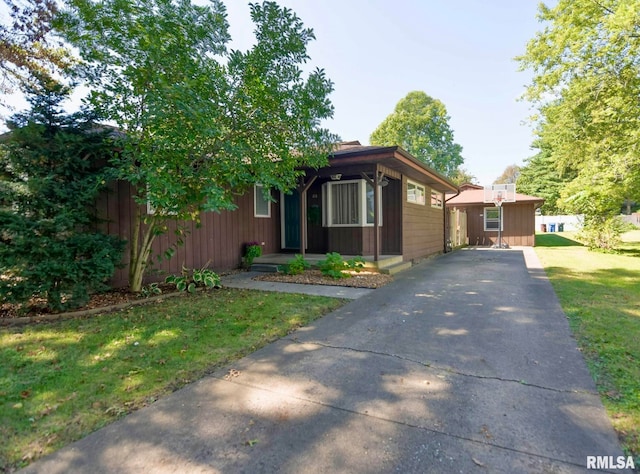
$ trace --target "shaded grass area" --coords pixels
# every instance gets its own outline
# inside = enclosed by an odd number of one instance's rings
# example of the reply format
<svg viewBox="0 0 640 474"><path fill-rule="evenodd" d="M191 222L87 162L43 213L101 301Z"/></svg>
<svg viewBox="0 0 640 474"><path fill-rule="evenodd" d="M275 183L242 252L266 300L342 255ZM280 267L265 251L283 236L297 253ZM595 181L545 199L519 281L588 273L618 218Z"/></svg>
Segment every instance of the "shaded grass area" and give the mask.
<svg viewBox="0 0 640 474"><path fill-rule="evenodd" d="M199 378L225 363L241 357L344 304L345 300L313 296L227 289L170 299L124 311L81 319L0 330L0 440L0 471L7 472L55 450Z"/></svg>
<svg viewBox="0 0 640 474"><path fill-rule="evenodd" d="M640 257L640 229L625 233L622 237L623 244L620 249L620 253L630 256Z"/></svg>
<svg viewBox="0 0 640 474"><path fill-rule="evenodd" d="M536 236L536 251L558 296L589 367L607 411L626 451L635 458L635 464L640 466L640 259L632 250L640 248L640 231L624 235L624 242L619 253L613 254L590 252L575 241L572 234L540 234Z"/></svg>

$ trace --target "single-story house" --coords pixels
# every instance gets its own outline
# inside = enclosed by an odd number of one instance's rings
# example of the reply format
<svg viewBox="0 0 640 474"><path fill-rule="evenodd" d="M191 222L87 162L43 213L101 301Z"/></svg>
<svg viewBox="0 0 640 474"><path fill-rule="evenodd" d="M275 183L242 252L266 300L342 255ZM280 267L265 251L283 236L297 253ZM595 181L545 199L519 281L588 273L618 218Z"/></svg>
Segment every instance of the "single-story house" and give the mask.
<svg viewBox="0 0 640 474"><path fill-rule="evenodd" d="M464 184L460 186L458 195L451 194L447 196L446 207L450 210L463 210L466 214L467 244L474 246L490 246L498 244L499 224L499 209L492 203L486 203L484 189L481 185ZM502 242L510 246L535 246L535 210L543 205L544 199L538 197L515 193L515 202L506 202L502 204L502 229L501 236Z"/></svg>
<svg viewBox="0 0 640 474"><path fill-rule="evenodd" d="M190 223L182 223L187 231L183 246L178 247L173 258L167 261L157 261L150 274L152 280L154 270L161 274L179 273L183 265L188 268L208 267L220 271L236 268L242 263L244 244L257 241L263 246L263 254L293 253L322 254L333 252L351 256L360 255L377 262L383 256L394 256L396 261L411 262L446 251L446 240L444 194L458 191L457 187L448 179L428 167L400 147L361 146L359 142L341 143L328 158L328 165L320 169L307 169L297 189L287 194L272 191L272 201L265 199L261 185L256 185L252 191L236 197L237 210L203 213L200 226ZM98 207L107 233L118 235L127 240L131 240L135 207L130 184L117 181L102 198ZM175 241L174 228L155 239L152 255L162 255ZM112 282L114 286L125 286L127 282L127 267L117 271Z"/></svg>

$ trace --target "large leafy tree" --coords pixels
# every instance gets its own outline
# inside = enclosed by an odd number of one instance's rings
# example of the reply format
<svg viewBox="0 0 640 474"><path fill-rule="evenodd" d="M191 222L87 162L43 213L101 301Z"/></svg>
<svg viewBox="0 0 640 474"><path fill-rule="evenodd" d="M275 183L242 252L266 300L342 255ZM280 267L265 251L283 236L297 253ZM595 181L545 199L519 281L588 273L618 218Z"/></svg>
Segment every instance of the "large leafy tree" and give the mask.
<svg viewBox="0 0 640 474"><path fill-rule="evenodd" d="M540 140L552 150L554 160L559 170L574 169L577 176L562 190L560 204L567 211L585 214L585 225L596 230L618 213L623 200L640 194L640 36L640 9L636 0L561 0L552 8L541 3L538 17L547 24L529 43L525 54L519 58L522 67L533 70L533 80L525 96L536 104L539 111L537 132Z"/></svg>
<svg viewBox="0 0 640 474"><path fill-rule="evenodd" d="M334 137L319 124L321 120L332 116L333 108L328 98L333 86L322 70L316 69L305 76L301 67L309 58L305 49L314 36L293 12L272 2L251 5L251 16L255 25L256 44L247 51L228 50L227 45L230 40L224 5L220 0L212 0L205 6L194 5L188 0L136 0L125 2L118 0L71 0L72 7L66 12L64 27L70 42L79 49L92 92L89 102L104 118L114 121L127 135L117 162L121 178L131 182L137 191L135 198L139 204L133 238L130 244L130 288L139 291L154 237L165 231L168 219L198 219L200 212L233 208L234 194L257 182L268 188L289 189L297 183L302 165L318 167L324 163ZM150 216L143 211L148 202L155 211Z"/></svg>
<svg viewBox="0 0 640 474"><path fill-rule="evenodd" d="M455 172L451 175L449 177L452 182L458 186L466 183L473 184L477 184L477 178L469 171L463 167L458 167Z"/></svg>
<svg viewBox="0 0 640 474"><path fill-rule="evenodd" d="M45 298L50 309L56 310L85 304L90 292L107 288L105 284L121 261L124 245L115 237L96 231L95 200L109 178L109 168L103 165L111 150L104 132L80 114L65 116L60 107L68 92L64 87L54 82L43 80L38 89L31 89L28 97L33 108L26 114L16 115L8 124L11 131L4 135L0 157L0 204L0 253L0 296L3 301L24 303L34 296Z"/></svg>
<svg viewBox="0 0 640 474"><path fill-rule="evenodd" d="M459 167L463 164L462 147L454 141L453 131L448 123L450 119L445 106L442 102L429 96L421 91L413 91L399 101L394 110L378 127L370 136L371 145L390 146L399 145L417 158L444 175L454 177Z"/></svg>

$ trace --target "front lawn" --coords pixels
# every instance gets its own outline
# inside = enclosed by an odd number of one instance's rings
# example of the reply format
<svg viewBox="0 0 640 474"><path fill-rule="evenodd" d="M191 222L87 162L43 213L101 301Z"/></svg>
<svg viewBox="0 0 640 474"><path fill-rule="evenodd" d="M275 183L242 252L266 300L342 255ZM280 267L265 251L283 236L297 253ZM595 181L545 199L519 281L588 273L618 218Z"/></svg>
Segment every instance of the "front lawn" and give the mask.
<svg viewBox="0 0 640 474"><path fill-rule="evenodd" d="M147 405L220 366L241 357L344 304L344 300L314 296L224 289L190 296L178 297L116 313L18 328L0 328L0 440L0 472L10 471L76 440L140 407Z"/></svg>
<svg viewBox="0 0 640 474"><path fill-rule="evenodd" d="M574 233L549 233L536 235L536 251L556 292L592 374L612 422L627 452L635 457L636 466L640 465L640 231L636 230L624 235L622 246L616 255L589 251L574 240Z"/></svg>

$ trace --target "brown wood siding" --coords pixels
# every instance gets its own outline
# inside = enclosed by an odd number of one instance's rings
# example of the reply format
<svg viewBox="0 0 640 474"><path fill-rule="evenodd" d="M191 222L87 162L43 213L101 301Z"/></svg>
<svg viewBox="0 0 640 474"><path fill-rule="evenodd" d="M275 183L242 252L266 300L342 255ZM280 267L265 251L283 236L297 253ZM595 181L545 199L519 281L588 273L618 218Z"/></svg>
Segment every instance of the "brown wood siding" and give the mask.
<svg viewBox="0 0 640 474"><path fill-rule="evenodd" d="M423 205L407 202L406 197L406 184L407 180L403 176L402 187L402 209L403 219L402 223L403 229L403 255L405 261L413 260L423 258L435 254L444 252L444 214L443 209L431 207L430 202L430 188L426 185L426 204Z"/></svg>
<svg viewBox="0 0 640 474"><path fill-rule="evenodd" d="M344 255L363 255L363 232L365 228L361 227L330 227L328 230L328 252L337 252Z"/></svg>
<svg viewBox="0 0 640 474"><path fill-rule="evenodd" d="M362 230L362 251L356 255L375 255L375 247L374 243L375 237L374 227L364 227ZM382 228L381 226L380 230L381 232Z"/></svg>
<svg viewBox="0 0 640 474"><path fill-rule="evenodd" d="M253 188L244 195L235 198L236 209L232 211L210 212L201 214L201 225L197 226L192 222L181 222L187 232L184 238L184 245L177 246L175 254L170 260L156 258L174 245L178 239L175 233L179 223L172 221L168 221L168 232L156 238L153 245L153 266L148 272L147 281L157 281L162 279L168 274L179 273L183 265L189 268L200 268L206 266L216 271L222 271L237 268L241 263L244 243L253 241L264 242L263 253L272 253L280 251L280 210L278 202L271 203L271 218L254 218ZM109 191L102 196L98 203L98 214L104 221L101 226L104 231L130 241L132 237L136 205L132 198L132 189L128 183L118 182L110 186ZM117 270L112 280L112 286L119 287L127 285L129 250L128 245L123 260L124 268Z"/></svg>
<svg viewBox="0 0 640 474"><path fill-rule="evenodd" d="M535 242L535 207L534 203L509 203L504 205L503 210L503 224L502 241L510 246L534 246ZM466 207L467 213L467 228L469 240L469 245L488 246L497 244L498 236L498 231L484 232L484 207L493 207L490 205L475 205Z"/></svg>

